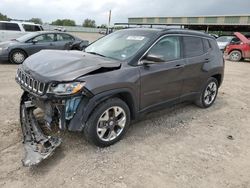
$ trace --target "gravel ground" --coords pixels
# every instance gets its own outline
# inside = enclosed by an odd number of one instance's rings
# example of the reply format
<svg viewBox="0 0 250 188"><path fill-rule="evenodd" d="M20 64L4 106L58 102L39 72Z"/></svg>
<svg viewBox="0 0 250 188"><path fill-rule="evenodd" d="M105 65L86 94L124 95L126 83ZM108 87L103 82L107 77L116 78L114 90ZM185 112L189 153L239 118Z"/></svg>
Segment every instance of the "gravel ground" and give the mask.
<svg viewBox="0 0 250 188"><path fill-rule="evenodd" d="M226 62L225 77L224 82L220 90L216 103L210 109L201 109L191 104L181 104L171 108L149 114L142 120L132 125L123 140L113 146L103 149L87 144L82 135L68 132L63 133L63 143L53 156L36 167L30 168L23 167L20 160L23 156L23 149L21 141L21 132L18 120L18 114L19 98L22 92L14 80L16 66L5 63L0 64L0 163L0 187L57 187L61 186L68 187L169 187L177 187L181 188L190 187L246 188L250 187L250 114L250 84L250 62L238 63ZM227 139L230 134L233 139Z"/></svg>

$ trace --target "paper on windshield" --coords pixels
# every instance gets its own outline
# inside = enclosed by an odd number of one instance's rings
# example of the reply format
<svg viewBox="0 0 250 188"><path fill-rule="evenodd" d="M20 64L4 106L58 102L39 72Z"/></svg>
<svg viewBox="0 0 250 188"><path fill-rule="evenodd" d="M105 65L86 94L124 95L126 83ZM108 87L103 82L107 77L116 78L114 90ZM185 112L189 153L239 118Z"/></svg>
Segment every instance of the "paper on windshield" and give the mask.
<svg viewBox="0 0 250 188"><path fill-rule="evenodd" d="M129 36L128 35L127 40L133 40L140 41L144 40L145 37L143 36Z"/></svg>

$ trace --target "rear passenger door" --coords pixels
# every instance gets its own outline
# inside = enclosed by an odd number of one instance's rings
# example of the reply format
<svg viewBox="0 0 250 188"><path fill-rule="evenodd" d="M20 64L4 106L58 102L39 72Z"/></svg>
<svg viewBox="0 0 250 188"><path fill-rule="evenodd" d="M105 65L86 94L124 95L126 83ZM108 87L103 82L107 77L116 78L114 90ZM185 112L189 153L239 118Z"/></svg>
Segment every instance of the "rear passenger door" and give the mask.
<svg viewBox="0 0 250 188"><path fill-rule="evenodd" d="M184 70L184 82L182 92L182 96L185 96L190 94L194 94L200 91L202 85L206 80L207 76L206 72L203 67L210 61L210 56L209 56L211 48L211 46L208 40L208 39L203 38L194 36L184 36L183 39L183 52L186 64Z"/></svg>
<svg viewBox="0 0 250 188"><path fill-rule="evenodd" d="M63 50L67 50L71 49L71 45L72 45L75 39L71 36L67 34L63 33L59 34L57 34L56 47L58 49Z"/></svg>

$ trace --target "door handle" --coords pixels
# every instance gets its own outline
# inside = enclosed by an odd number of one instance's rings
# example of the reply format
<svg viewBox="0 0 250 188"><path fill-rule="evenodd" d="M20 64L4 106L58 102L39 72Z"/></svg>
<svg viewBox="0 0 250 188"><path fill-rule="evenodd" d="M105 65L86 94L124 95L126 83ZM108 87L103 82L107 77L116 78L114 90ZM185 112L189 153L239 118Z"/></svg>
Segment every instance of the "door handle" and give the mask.
<svg viewBox="0 0 250 188"><path fill-rule="evenodd" d="M178 64L174 67L177 69L183 68L185 65L183 64Z"/></svg>
<svg viewBox="0 0 250 188"><path fill-rule="evenodd" d="M210 58L205 58L204 62L206 63L210 61Z"/></svg>

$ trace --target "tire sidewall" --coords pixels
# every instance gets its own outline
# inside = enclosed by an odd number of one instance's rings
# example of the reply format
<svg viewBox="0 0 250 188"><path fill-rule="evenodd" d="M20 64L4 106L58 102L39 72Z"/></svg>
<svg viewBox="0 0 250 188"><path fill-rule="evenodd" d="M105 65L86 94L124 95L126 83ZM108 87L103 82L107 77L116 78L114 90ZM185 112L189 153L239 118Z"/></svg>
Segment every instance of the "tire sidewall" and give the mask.
<svg viewBox="0 0 250 188"><path fill-rule="evenodd" d="M19 53L18 52L23 54L24 56L24 60L28 57L27 56L24 51L20 50L12 50L10 53L9 59L11 63L16 64L22 64L24 61L23 62L19 63L14 60L13 56L15 53Z"/></svg>
<svg viewBox="0 0 250 188"><path fill-rule="evenodd" d="M213 78L209 78L203 89L201 94L200 99L201 102L203 107L206 108L207 108L213 105L217 97L219 87L218 89L218 83L217 79ZM211 82L214 82L215 83L217 88L215 97L213 101L209 105L205 103L205 99L204 98L205 92L208 86Z"/></svg>
<svg viewBox="0 0 250 188"><path fill-rule="evenodd" d="M91 115L89 119L86 124L86 128L84 131L85 136L89 138L87 139L92 142L94 144L100 147L106 147L111 145L119 141L124 135L127 131L129 127L130 121L130 111L126 103L121 100L117 98L113 98L106 101L97 106L94 111ZM97 134L97 127L98 121L100 117L105 111L113 106L117 106L122 108L124 111L126 115L126 123L124 128L122 132L118 137L111 141L105 141L101 140Z"/></svg>
<svg viewBox="0 0 250 188"><path fill-rule="evenodd" d="M229 56L229 59L232 61L237 62L241 60L242 56L241 52L236 50L235 50L231 52ZM238 53L239 55L239 59L235 60L234 61L231 57L233 53Z"/></svg>

